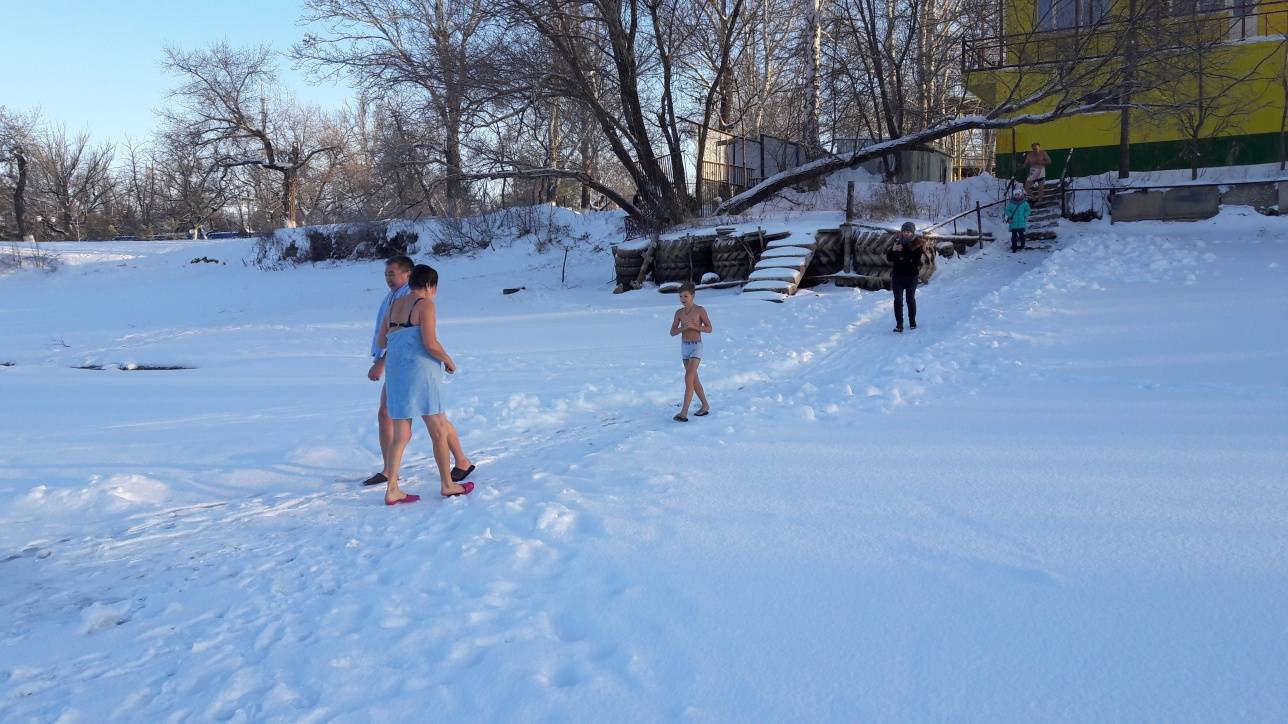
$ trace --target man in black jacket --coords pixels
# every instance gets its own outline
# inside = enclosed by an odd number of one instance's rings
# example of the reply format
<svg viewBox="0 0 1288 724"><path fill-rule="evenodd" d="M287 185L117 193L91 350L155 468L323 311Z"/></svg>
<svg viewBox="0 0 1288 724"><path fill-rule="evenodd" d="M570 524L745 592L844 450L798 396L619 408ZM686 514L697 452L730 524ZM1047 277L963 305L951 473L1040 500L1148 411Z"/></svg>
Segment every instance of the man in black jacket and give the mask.
<svg viewBox="0 0 1288 724"><path fill-rule="evenodd" d="M903 333L903 304L906 297L910 327L916 330L916 304L915 295L922 258L922 241L916 237L916 228L914 223L905 221L896 237L894 245L886 254L887 260L892 263L892 285L896 326L893 331L897 333Z"/></svg>

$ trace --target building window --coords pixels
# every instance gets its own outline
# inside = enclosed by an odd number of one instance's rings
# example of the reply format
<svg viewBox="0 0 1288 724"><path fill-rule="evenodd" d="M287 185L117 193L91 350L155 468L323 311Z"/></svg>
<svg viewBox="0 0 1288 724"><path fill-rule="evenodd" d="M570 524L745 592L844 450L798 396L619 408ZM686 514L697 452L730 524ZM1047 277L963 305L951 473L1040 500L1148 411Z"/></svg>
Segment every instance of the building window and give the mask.
<svg viewBox="0 0 1288 724"><path fill-rule="evenodd" d="M1171 15L1180 16L1221 11L1225 9L1227 4L1226 0L1171 0L1170 5ZM1244 6L1244 0L1233 0L1232 4L1236 9L1236 15Z"/></svg>
<svg viewBox="0 0 1288 724"><path fill-rule="evenodd" d="M1091 27L1100 23L1106 17L1108 0L1036 0L1037 29L1046 30L1068 29L1078 27ZM1177 0L1193 2L1206 2L1212 0Z"/></svg>

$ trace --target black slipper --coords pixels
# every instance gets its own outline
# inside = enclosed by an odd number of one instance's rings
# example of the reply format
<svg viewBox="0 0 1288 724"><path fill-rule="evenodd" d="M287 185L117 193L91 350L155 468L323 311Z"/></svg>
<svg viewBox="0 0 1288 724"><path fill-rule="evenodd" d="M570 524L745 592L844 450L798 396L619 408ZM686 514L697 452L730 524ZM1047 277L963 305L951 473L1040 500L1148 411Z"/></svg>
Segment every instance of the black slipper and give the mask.
<svg viewBox="0 0 1288 724"><path fill-rule="evenodd" d="M699 410L693 414L697 417L706 416L710 414L710 409L706 410Z"/></svg>
<svg viewBox="0 0 1288 724"><path fill-rule="evenodd" d="M476 466L472 464L468 469L461 469L458 467L453 467L450 473L450 476L453 482L460 482L466 478L475 471Z"/></svg>
<svg viewBox="0 0 1288 724"><path fill-rule="evenodd" d="M369 486L382 484L386 484L388 481L387 477L382 473L377 473L367 479L363 483L364 486Z"/></svg>
<svg viewBox="0 0 1288 724"><path fill-rule="evenodd" d="M689 422L688 418L683 416L677 413L672 419L678 422Z"/></svg>

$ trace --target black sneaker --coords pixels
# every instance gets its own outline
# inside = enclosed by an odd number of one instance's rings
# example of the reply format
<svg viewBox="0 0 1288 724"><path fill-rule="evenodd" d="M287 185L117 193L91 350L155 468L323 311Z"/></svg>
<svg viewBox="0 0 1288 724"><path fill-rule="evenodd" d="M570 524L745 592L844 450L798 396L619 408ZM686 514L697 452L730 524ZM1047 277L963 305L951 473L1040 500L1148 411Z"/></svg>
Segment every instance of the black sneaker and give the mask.
<svg viewBox="0 0 1288 724"><path fill-rule="evenodd" d="M913 330L917 329L917 326L914 321L913 323L910 324L910 328Z"/></svg>
<svg viewBox="0 0 1288 724"><path fill-rule="evenodd" d="M893 332L897 333L901 333L904 331L902 326L898 326L893 329Z"/></svg>

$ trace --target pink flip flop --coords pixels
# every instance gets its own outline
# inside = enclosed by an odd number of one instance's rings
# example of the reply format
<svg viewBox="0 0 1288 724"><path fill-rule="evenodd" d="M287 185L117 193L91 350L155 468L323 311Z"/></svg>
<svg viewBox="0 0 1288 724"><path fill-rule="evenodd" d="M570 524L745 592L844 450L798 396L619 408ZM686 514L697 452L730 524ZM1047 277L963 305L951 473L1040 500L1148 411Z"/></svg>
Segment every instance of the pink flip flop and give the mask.
<svg viewBox="0 0 1288 724"><path fill-rule="evenodd" d="M389 506L418 502L420 500L420 496L412 494L407 494L404 498L394 501L386 501L386 505Z"/></svg>
<svg viewBox="0 0 1288 724"><path fill-rule="evenodd" d="M444 498L468 495L474 490L475 486L473 482L462 482L463 491L458 493L441 494Z"/></svg>

